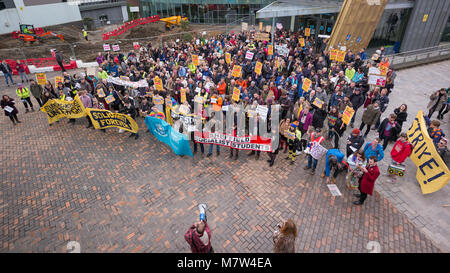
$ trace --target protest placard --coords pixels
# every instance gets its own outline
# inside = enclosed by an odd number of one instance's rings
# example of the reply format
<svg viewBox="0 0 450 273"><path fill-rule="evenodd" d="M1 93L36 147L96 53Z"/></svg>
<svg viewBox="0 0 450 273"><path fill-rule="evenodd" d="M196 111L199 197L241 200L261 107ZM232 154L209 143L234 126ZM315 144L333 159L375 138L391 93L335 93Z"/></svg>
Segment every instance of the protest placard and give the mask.
<svg viewBox="0 0 450 273"><path fill-rule="evenodd" d="M254 38L255 40L260 41L268 41L270 40L270 36L269 33L257 32L259 33L255 33Z"/></svg>
<svg viewBox="0 0 450 273"><path fill-rule="evenodd" d="M113 51L115 52L120 51L120 46L116 44L115 43L112 47Z"/></svg>
<svg viewBox="0 0 450 273"><path fill-rule="evenodd" d="M64 79L64 78L60 76L56 76L55 79L55 87L57 87L59 82L63 83Z"/></svg>
<svg viewBox="0 0 450 273"><path fill-rule="evenodd" d="M336 60L337 52L339 50L335 49L331 49L330 52L330 59L331 61L335 61Z"/></svg>
<svg viewBox="0 0 450 273"><path fill-rule="evenodd" d="M227 52L226 54L225 52L225 59L227 64L230 64L231 62L231 54Z"/></svg>
<svg viewBox="0 0 450 273"><path fill-rule="evenodd" d="M42 85L48 84L47 83L46 74L44 73L36 73L35 75L37 84Z"/></svg>
<svg viewBox="0 0 450 273"><path fill-rule="evenodd" d="M105 98L106 103L109 104L115 101L115 99L113 95L112 94L106 97Z"/></svg>
<svg viewBox="0 0 450 273"><path fill-rule="evenodd" d="M252 60L254 55L254 53L250 51L248 51L247 50L245 59Z"/></svg>
<svg viewBox="0 0 450 273"><path fill-rule="evenodd" d="M139 42L133 42L133 47L135 50L139 50L140 48Z"/></svg>
<svg viewBox="0 0 450 273"><path fill-rule="evenodd" d="M275 45L275 49L277 50L278 54L283 55L285 57L287 57L289 53L289 48L288 50L287 45Z"/></svg>
<svg viewBox="0 0 450 273"><path fill-rule="evenodd" d="M235 87L233 90L233 92L232 99L236 101L239 101L240 97L240 89L239 89Z"/></svg>
<svg viewBox="0 0 450 273"><path fill-rule="evenodd" d="M242 67L238 65L234 65L232 72L232 76L238 78L242 75L241 74Z"/></svg>
<svg viewBox="0 0 450 273"><path fill-rule="evenodd" d="M312 81L310 79L306 78L304 78L302 86L302 89L306 92L308 91L312 83Z"/></svg>
<svg viewBox="0 0 450 273"><path fill-rule="evenodd" d="M313 103L313 105L317 106L320 110L321 109L324 103L324 101L320 100L322 99L316 98L315 99Z"/></svg>
<svg viewBox="0 0 450 273"><path fill-rule="evenodd" d="M348 106L346 106L346 107L343 114L342 119L343 123L347 125L350 123L351 119L352 118L355 111L354 110L354 109Z"/></svg>
<svg viewBox="0 0 450 273"><path fill-rule="evenodd" d="M308 37L310 36L310 28L305 28L305 36Z"/></svg>
<svg viewBox="0 0 450 273"><path fill-rule="evenodd" d="M194 65L197 66L199 65L199 56L198 55L194 55L193 53L192 58L192 60Z"/></svg>
<svg viewBox="0 0 450 273"><path fill-rule="evenodd" d="M266 117L268 113L268 108L267 106L259 105L258 105L256 109L256 112L262 117Z"/></svg>
<svg viewBox="0 0 450 273"><path fill-rule="evenodd" d="M156 90L160 91L164 90L163 89L162 79L157 76L155 76L153 80L154 81L154 85L156 89Z"/></svg>
<svg viewBox="0 0 450 273"><path fill-rule="evenodd" d="M106 96L103 89L101 88L100 87L97 91L97 96L98 94L99 98L104 98Z"/></svg>
<svg viewBox="0 0 450 273"><path fill-rule="evenodd" d="M262 63L258 61L257 60L255 67L255 72L257 75L261 75L262 65Z"/></svg>
<svg viewBox="0 0 450 273"><path fill-rule="evenodd" d="M247 31L248 29L248 23L244 22L242 22L241 27L243 32Z"/></svg>
<svg viewBox="0 0 450 273"><path fill-rule="evenodd" d="M329 187L330 192L332 195L333 196L340 196L342 195L336 184L327 184L328 189Z"/></svg>
<svg viewBox="0 0 450 273"><path fill-rule="evenodd" d="M305 40L302 36L302 38L299 38L299 42L302 48L303 47L305 46Z"/></svg>
<svg viewBox="0 0 450 273"><path fill-rule="evenodd" d="M185 88L181 88L180 93L181 104L182 102L183 104L186 100L186 90Z"/></svg>
<svg viewBox="0 0 450 273"><path fill-rule="evenodd" d="M110 51L111 49L110 45L108 44L103 44L103 47L104 51Z"/></svg>
<svg viewBox="0 0 450 273"><path fill-rule="evenodd" d="M345 57L346 53L345 51L339 50L337 51L336 60L338 62L344 62Z"/></svg>
<svg viewBox="0 0 450 273"><path fill-rule="evenodd" d="M268 45L268 53L269 55L273 55L273 45Z"/></svg>

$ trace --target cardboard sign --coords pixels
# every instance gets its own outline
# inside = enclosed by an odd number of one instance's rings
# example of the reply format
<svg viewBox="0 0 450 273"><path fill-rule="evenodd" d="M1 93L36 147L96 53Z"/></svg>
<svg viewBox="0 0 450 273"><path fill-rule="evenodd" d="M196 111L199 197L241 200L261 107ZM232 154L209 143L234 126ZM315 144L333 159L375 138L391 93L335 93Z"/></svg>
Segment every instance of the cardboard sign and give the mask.
<svg viewBox="0 0 450 273"><path fill-rule="evenodd" d="M227 64L230 64L231 62L231 54L227 52L226 54L225 52L225 59Z"/></svg>
<svg viewBox="0 0 450 273"><path fill-rule="evenodd" d="M250 51L248 51L247 50L245 59L252 60L254 55L254 53Z"/></svg>
<svg viewBox="0 0 450 273"><path fill-rule="evenodd" d="M320 110L321 109L324 103L325 102L319 99L320 98L315 98L315 101L314 99L313 105L317 106Z"/></svg>
<svg viewBox="0 0 450 273"><path fill-rule="evenodd" d="M262 65L262 63L258 61L257 60L255 67L255 72L257 75L261 75Z"/></svg>
<svg viewBox="0 0 450 273"><path fill-rule="evenodd" d="M248 29L248 23L244 22L243 21L241 27L243 32L247 31Z"/></svg>
<svg viewBox="0 0 450 273"><path fill-rule="evenodd" d="M261 32L257 33L255 33L254 38L255 40L260 41L268 41L270 40L270 36L269 33Z"/></svg>
<svg viewBox="0 0 450 273"><path fill-rule="evenodd" d="M331 61L335 61L336 60L337 52L339 50L335 49L331 49L330 52L330 59Z"/></svg>
<svg viewBox="0 0 450 273"><path fill-rule="evenodd" d="M186 92L185 88L181 88L180 93L181 103L184 103L186 100Z"/></svg>
<svg viewBox="0 0 450 273"><path fill-rule="evenodd" d="M37 84L42 85L48 84L47 83L47 81L45 73L36 73L35 76L36 76L36 80Z"/></svg>
<svg viewBox="0 0 450 273"><path fill-rule="evenodd" d="M133 46L135 50L139 50L140 48L139 42L133 42Z"/></svg>
<svg viewBox="0 0 450 273"><path fill-rule="evenodd" d="M305 36L308 37L310 36L310 28L305 28Z"/></svg>
<svg viewBox="0 0 450 273"><path fill-rule="evenodd" d="M103 47L104 51L110 51L111 49L110 45L108 44L103 44Z"/></svg>
<svg viewBox="0 0 450 273"><path fill-rule="evenodd" d="M313 158L318 160L327 153L328 150L322 146L318 143L315 143L312 147L309 153Z"/></svg>
<svg viewBox="0 0 450 273"><path fill-rule="evenodd" d="M232 99L236 101L239 101L240 97L240 89L239 89L235 87L233 90L233 92Z"/></svg>
<svg viewBox="0 0 450 273"><path fill-rule="evenodd" d="M273 55L273 45L268 45L268 55Z"/></svg>
<svg viewBox="0 0 450 273"><path fill-rule="evenodd" d="M342 119L343 123L347 125L349 124L352 118L355 111L354 110L354 109L348 106L346 106L346 107L343 114Z"/></svg>
<svg viewBox="0 0 450 273"><path fill-rule="evenodd" d="M105 98L106 103L109 104L115 101L115 99L113 95L112 94L106 97Z"/></svg>
<svg viewBox="0 0 450 273"><path fill-rule="evenodd" d="M345 51L339 50L337 53L336 57L336 61L339 62L344 62L345 57L346 53Z"/></svg>
<svg viewBox="0 0 450 273"><path fill-rule="evenodd" d="M306 78L304 78L302 86L302 89L306 92L308 91L312 83L312 81L310 79Z"/></svg>
<svg viewBox="0 0 450 273"><path fill-rule="evenodd" d="M120 49L119 45L116 44L112 46L114 52L120 51Z"/></svg>
<svg viewBox="0 0 450 273"><path fill-rule="evenodd" d="M104 98L106 96L102 88L101 88L97 90L97 94L99 98Z"/></svg>
<svg viewBox="0 0 450 273"><path fill-rule="evenodd" d="M241 73L242 67L238 65L234 65L232 72L232 76L238 78L240 77Z"/></svg>
<svg viewBox="0 0 450 273"><path fill-rule="evenodd" d="M380 74L380 75L384 75L383 76L387 75L388 67L386 66L381 65L379 66Z"/></svg>
<svg viewBox="0 0 450 273"><path fill-rule="evenodd" d="M198 55L194 55L193 53L192 57L192 61L195 66L198 66L199 64L199 57Z"/></svg>
<svg viewBox="0 0 450 273"><path fill-rule="evenodd" d="M64 82L64 78L60 76L56 76L55 79L55 87L57 87L59 82L63 83Z"/></svg>
<svg viewBox="0 0 450 273"><path fill-rule="evenodd" d="M156 89L157 90L162 91L163 89L162 79L157 76L155 76L153 80L154 81L154 85Z"/></svg>
<svg viewBox="0 0 450 273"><path fill-rule="evenodd" d="M299 42L302 48L303 47L305 46L305 40L302 36L302 38L299 38Z"/></svg>

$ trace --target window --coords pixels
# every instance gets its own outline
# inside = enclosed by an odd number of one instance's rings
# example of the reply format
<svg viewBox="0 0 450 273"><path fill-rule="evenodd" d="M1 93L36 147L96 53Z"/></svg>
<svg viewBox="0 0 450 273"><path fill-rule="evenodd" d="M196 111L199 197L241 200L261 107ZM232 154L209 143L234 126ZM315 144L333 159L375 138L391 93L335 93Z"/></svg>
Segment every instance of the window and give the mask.
<svg viewBox="0 0 450 273"><path fill-rule="evenodd" d="M6 6L4 2L2 1L0 1L0 10L6 9Z"/></svg>

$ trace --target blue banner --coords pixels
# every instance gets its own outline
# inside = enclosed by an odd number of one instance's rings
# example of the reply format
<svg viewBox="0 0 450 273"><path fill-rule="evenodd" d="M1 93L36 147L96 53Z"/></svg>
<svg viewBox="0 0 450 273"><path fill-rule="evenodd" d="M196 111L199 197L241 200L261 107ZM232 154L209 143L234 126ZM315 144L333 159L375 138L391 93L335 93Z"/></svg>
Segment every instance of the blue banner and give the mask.
<svg viewBox="0 0 450 273"><path fill-rule="evenodd" d="M149 131L160 141L165 143L170 146L176 155L186 155L193 156L189 142L187 136L174 130L166 121L153 117L146 116L145 122L148 127Z"/></svg>

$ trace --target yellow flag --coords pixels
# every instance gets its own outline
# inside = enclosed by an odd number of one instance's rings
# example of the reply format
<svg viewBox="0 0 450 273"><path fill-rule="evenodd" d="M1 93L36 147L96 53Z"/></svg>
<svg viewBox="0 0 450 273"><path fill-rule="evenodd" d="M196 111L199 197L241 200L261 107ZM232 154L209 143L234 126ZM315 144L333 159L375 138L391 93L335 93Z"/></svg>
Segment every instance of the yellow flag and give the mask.
<svg viewBox="0 0 450 273"><path fill-rule="evenodd" d="M41 111L46 113L50 124L64 117L69 118L80 118L86 116L86 112L83 104L80 99L78 95L71 101L64 101L57 99L53 99L48 101L41 109Z"/></svg>
<svg viewBox="0 0 450 273"><path fill-rule="evenodd" d="M420 185L423 194L428 194L439 190L447 184L450 178L450 172L444 161L437 152L434 144L431 138L429 137L423 115L423 111L419 111L407 133L408 135L408 141L414 145L412 153L410 156L411 159L417 167L416 178Z"/></svg>

